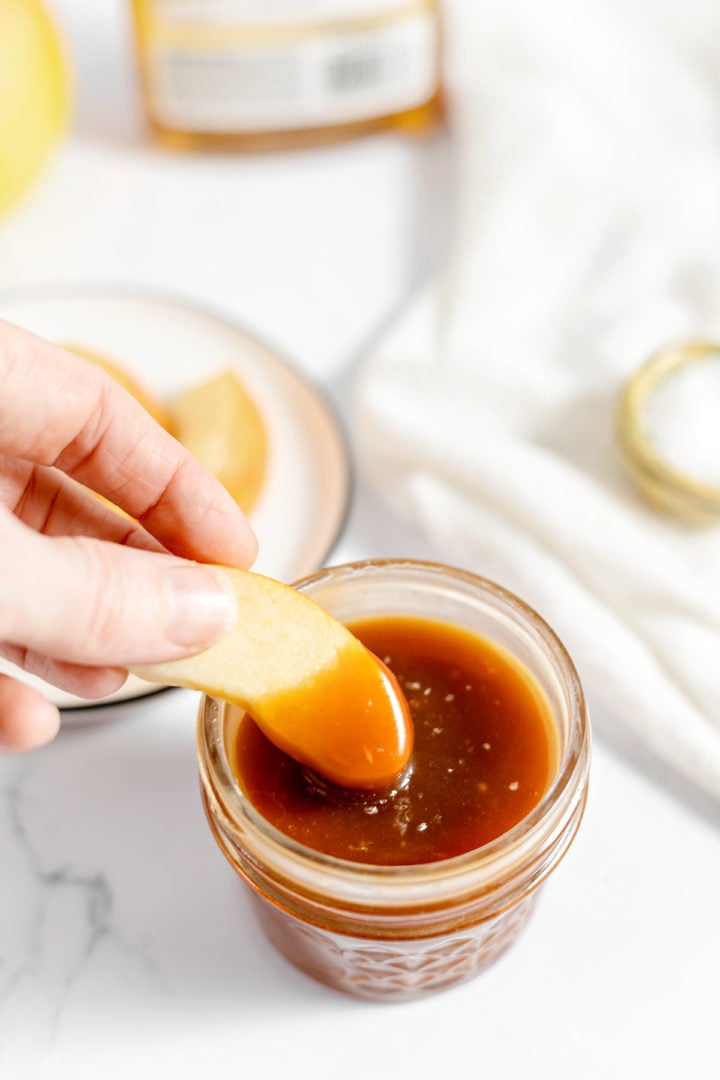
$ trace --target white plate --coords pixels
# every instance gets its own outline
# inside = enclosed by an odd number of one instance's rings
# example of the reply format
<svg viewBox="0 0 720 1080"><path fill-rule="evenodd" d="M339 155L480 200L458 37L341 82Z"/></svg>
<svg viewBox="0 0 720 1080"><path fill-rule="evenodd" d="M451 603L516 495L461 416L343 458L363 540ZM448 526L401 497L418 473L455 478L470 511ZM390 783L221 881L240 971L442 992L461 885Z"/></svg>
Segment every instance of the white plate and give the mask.
<svg viewBox="0 0 720 1080"><path fill-rule="evenodd" d="M350 468L345 438L324 396L275 352L236 326L201 309L175 299L90 289L85 291L59 290L0 295L0 315L56 342L85 346L119 361L158 397L167 398L223 369L235 369L255 401L267 425L270 447L267 480L250 518L261 545L254 570L290 583L322 565L342 530L349 502ZM95 703L69 695L22 673L21 678L38 686L57 704L66 708L86 707L141 696L158 689L131 677L118 693ZM0 660L1 669L20 674L12 666Z"/></svg>

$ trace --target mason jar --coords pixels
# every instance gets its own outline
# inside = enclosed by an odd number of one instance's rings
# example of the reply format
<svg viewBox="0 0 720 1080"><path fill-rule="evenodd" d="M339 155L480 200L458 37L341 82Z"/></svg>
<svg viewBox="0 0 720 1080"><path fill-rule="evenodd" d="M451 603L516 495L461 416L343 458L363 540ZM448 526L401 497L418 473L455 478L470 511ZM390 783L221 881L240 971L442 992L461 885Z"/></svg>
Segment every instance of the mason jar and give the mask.
<svg viewBox="0 0 720 1080"><path fill-rule="evenodd" d="M370 865L327 855L295 842L264 819L241 790L230 765L241 712L237 708L207 696L200 703L198 749L203 798L210 827L221 850L249 888L266 936L289 961L322 983L363 998L389 1001L416 998L471 978L495 961L515 940L533 910L540 887L568 850L580 823L586 800L590 754L590 723L578 675L565 648L542 618L515 595L486 579L444 565L406 560L371 560L322 570L296 585L343 622L387 616L432 619L470 631L512 653L543 691L556 729L558 749L556 774L539 802L517 825L484 846L452 858L414 865Z"/></svg>

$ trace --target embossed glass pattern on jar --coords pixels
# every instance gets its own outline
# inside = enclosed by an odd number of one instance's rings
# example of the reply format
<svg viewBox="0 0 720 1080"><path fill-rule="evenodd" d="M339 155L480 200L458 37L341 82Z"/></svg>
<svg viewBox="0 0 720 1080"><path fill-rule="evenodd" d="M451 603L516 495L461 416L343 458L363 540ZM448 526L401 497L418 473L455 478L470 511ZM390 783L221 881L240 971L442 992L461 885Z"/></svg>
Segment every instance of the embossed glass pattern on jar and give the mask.
<svg viewBox="0 0 720 1080"><path fill-rule="evenodd" d="M513 943L532 911L540 885L565 854L580 823L586 799L590 749L589 720L579 680L566 650L544 621L516 597L487 580L435 563L373 560L320 571L298 586L344 622L386 615L437 619L470 630L512 652L544 691L557 730L559 764L555 778L538 804L520 823L495 840L464 855L420 865L373 866L335 858L300 845L270 825L243 794L230 769L234 731L231 706L206 697L199 708L198 747L203 796L210 826L221 849L251 890L265 934L286 958L317 980L357 996L379 1000L407 1000L465 981L489 965Z"/></svg>

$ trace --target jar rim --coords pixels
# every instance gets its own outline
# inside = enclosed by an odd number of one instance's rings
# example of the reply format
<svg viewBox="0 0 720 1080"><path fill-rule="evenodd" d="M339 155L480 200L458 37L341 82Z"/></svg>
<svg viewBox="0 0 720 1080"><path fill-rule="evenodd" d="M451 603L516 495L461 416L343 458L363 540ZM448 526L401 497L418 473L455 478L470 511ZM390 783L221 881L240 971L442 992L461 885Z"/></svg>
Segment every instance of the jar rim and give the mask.
<svg viewBox="0 0 720 1080"><path fill-rule="evenodd" d="M577 800L574 796L583 783L588 771L590 746L590 725L580 680L569 654L555 632L536 610L509 590L482 576L438 562L410 559L366 559L321 569L295 583L302 592L323 581L365 571L412 571L439 576L470 586L498 602L523 623L551 660L565 690L572 720L555 776L538 803L515 825L490 842L464 853L432 862L389 865L357 862L320 852L293 839L271 824L242 792L228 762L221 722L227 704L209 696L202 697L199 713L198 737L201 762L212 773L211 786L233 819L247 822L274 850L312 867L332 872L337 878L350 878L356 882L420 883L424 880L454 879L471 870L476 873L483 868L497 867L500 862L514 863L514 855L547 827L554 834Z"/></svg>
<svg viewBox="0 0 720 1080"><path fill-rule="evenodd" d="M666 457L658 443L646 430L645 421L648 404L654 392L682 369L716 359L720 354L720 344L710 341L690 341L663 347L653 354L628 380L622 392L617 411L617 439L624 463L629 475L638 488L655 507L688 521L700 524L717 521L720 516L720 487L684 471Z"/></svg>

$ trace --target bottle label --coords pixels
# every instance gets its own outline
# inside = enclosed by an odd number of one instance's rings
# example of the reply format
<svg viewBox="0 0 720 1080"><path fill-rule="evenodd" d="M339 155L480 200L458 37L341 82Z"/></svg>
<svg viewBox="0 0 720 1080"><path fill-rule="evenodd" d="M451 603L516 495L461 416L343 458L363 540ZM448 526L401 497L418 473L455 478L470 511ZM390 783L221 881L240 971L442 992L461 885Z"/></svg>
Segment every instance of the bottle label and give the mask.
<svg viewBox="0 0 720 1080"><path fill-rule="evenodd" d="M186 25L191 24L201 27L211 25L254 27L269 27L292 24L323 23L340 20L356 20L394 14L408 9L412 0L154 0L155 9L162 20Z"/></svg>
<svg viewBox="0 0 720 1080"><path fill-rule="evenodd" d="M165 0L166 9L179 8L184 16L160 20L164 7L159 8L147 39L147 74L152 113L163 127L202 132L249 132L299 129L354 122L399 113L428 102L436 91L438 79L438 33L436 16L423 5L396 14L392 3L382 5L386 15L345 25L340 21L319 24L314 17L305 24L299 23L296 4L292 25L283 25L284 0L278 2L278 21L273 21L266 10L262 27L241 24L237 10L228 0L201 5L205 13L214 9L214 16L199 25L187 17L199 5ZM357 0L341 0L333 5L328 0L298 5L319 10L325 16L332 5L340 16L358 7ZM380 5L371 2L370 9L375 12ZM225 22L219 17L227 9Z"/></svg>

